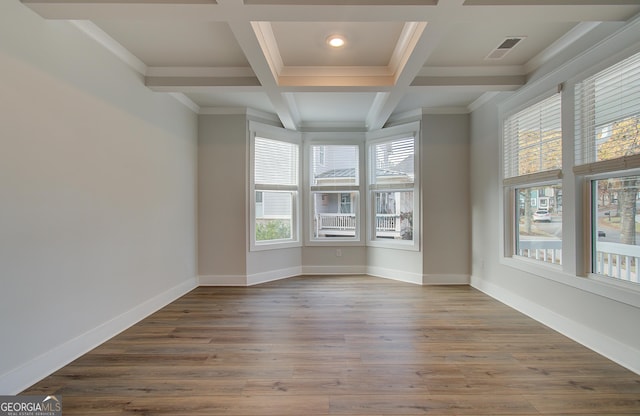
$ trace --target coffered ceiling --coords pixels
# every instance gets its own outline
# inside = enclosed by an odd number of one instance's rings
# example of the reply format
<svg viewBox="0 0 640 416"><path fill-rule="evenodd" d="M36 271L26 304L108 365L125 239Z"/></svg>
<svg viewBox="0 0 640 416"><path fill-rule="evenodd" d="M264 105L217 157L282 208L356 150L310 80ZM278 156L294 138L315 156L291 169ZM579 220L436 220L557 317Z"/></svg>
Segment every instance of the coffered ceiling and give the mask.
<svg viewBox="0 0 640 416"><path fill-rule="evenodd" d="M201 114L227 114L249 108L277 116L284 126L291 129L339 128L369 130L381 128L392 116L410 111L446 112L467 112L496 92L514 90L525 84L540 68L561 56L570 56L611 33L640 12L640 0L236 0L21 0L24 4L46 19L66 19L114 53L143 75L144 83L154 91L170 93ZM339 48L331 48L325 40L332 35L341 35L347 43ZM493 52L502 59L486 59Z"/></svg>

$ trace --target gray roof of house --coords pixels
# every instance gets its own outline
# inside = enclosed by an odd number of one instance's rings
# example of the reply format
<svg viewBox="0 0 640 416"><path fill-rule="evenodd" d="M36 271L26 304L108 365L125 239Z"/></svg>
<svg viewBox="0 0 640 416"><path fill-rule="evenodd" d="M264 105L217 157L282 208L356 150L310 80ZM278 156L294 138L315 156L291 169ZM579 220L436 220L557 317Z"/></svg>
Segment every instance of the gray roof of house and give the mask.
<svg viewBox="0 0 640 416"><path fill-rule="evenodd" d="M333 169L322 173L316 176L316 178L351 178L355 177L355 168L345 168L341 169ZM408 176L406 173L387 169L380 169L380 168L375 170L378 177L383 176Z"/></svg>

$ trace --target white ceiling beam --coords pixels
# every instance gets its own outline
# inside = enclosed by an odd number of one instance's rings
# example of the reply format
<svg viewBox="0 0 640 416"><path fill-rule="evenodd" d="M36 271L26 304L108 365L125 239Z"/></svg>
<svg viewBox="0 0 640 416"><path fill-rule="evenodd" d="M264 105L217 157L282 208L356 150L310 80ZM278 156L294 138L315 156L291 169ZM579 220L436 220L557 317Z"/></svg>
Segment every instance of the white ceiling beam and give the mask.
<svg viewBox="0 0 640 416"><path fill-rule="evenodd" d="M255 77L196 77L198 76L184 77L156 76L145 76L145 84L152 89L160 90L157 87L232 87L238 89L243 89L243 87L255 87L261 87L259 80Z"/></svg>
<svg viewBox="0 0 640 416"><path fill-rule="evenodd" d="M422 32L414 47L411 55L409 56L400 73L396 74L396 86L390 93L378 96L375 105L372 106L367 116L366 123L367 130L376 130L382 128L406 93L412 82L423 67L429 56L434 50L440 42L445 33L449 30L450 26L442 23L430 22Z"/></svg>
<svg viewBox="0 0 640 416"><path fill-rule="evenodd" d="M245 0L244 3L250 5L277 5L300 6L328 6L341 6L348 5L371 6L404 6L408 5L421 6L433 6L438 4L438 0Z"/></svg>
<svg viewBox="0 0 640 416"><path fill-rule="evenodd" d="M300 121L296 114L296 110L291 108L289 100L286 99L278 88L277 81L271 68L269 60L265 56L262 49L251 22L247 22L231 21L229 25L237 41L247 58L252 69L275 109L284 127L293 130L298 130Z"/></svg>
<svg viewBox="0 0 640 416"><path fill-rule="evenodd" d="M415 78L411 84L411 86L417 87L424 86L487 86L485 87L493 86L498 87L505 86L518 88L526 83L526 76L522 75L513 75L511 76L419 76Z"/></svg>

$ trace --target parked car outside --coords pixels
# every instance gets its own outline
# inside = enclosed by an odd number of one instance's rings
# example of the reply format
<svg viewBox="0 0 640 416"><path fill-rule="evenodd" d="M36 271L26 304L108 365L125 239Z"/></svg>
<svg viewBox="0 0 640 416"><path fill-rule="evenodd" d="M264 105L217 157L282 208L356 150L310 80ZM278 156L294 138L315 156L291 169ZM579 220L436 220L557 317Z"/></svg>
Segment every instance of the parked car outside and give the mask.
<svg viewBox="0 0 640 416"><path fill-rule="evenodd" d="M544 209L539 209L533 214L533 218L534 222L551 222L551 216L548 210Z"/></svg>

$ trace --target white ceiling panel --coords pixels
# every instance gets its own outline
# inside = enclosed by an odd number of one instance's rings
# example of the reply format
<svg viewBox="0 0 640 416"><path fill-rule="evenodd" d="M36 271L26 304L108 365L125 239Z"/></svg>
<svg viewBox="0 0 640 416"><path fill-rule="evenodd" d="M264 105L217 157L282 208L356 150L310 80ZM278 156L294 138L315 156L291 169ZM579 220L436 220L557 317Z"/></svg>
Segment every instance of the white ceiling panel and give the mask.
<svg viewBox="0 0 640 416"><path fill-rule="evenodd" d="M387 66L389 62L403 28L404 22L278 22L274 22L272 27L283 62L285 66ZM346 43L342 48L332 48L327 45L326 38L335 34L344 36Z"/></svg>
<svg viewBox="0 0 640 416"><path fill-rule="evenodd" d="M175 21L139 21L117 20L100 20L95 23L110 36L149 66L224 67L241 67L248 66L248 62L232 33L227 23Z"/></svg>
<svg viewBox="0 0 640 416"><path fill-rule="evenodd" d="M297 93L293 96L302 120L316 123L325 121L332 122L355 122L365 120L368 111L376 97L376 93Z"/></svg>
<svg viewBox="0 0 640 416"><path fill-rule="evenodd" d="M449 32L430 57L428 62L428 66L464 66L487 65L523 65L569 31L575 26L575 22L551 22L542 24L538 22L528 22L524 20L516 22L495 22L491 26L481 22L458 27ZM485 60L484 58L507 37L526 37L501 60Z"/></svg>
<svg viewBox="0 0 640 416"><path fill-rule="evenodd" d="M483 95L484 91L478 90L477 88L473 90L464 88L448 89L439 88L425 89L418 93L407 93L396 107L396 113L402 113L422 108L432 110L440 108L444 111L449 111L464 110L471 103L472 103Z"/></svg>

